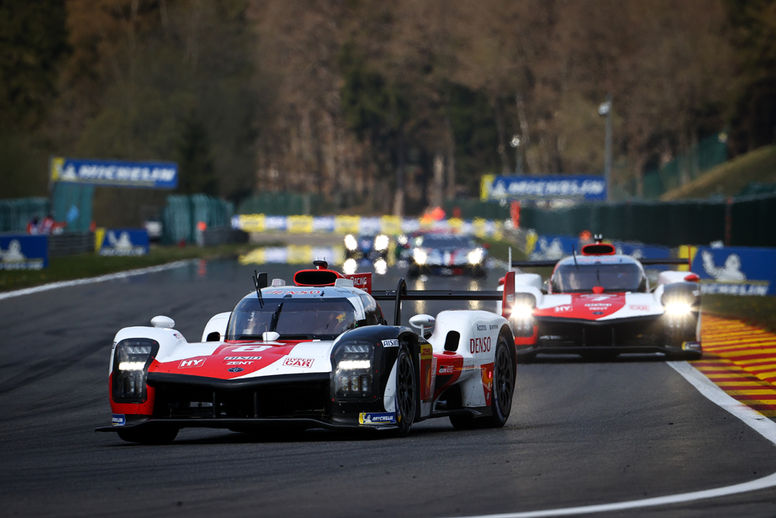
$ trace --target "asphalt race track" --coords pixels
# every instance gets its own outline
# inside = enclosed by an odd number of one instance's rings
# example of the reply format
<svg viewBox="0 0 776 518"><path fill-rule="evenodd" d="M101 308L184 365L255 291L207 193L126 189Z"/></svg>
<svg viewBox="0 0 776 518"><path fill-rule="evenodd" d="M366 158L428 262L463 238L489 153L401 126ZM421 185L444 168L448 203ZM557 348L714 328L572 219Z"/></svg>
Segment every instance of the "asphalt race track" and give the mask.
<svg viewBox="0 0 776 518"><path fill-rule="evenodd" d="M107 394L107 367L111 340L118 327L146 324L153 315L164 314L176 319L178 329L191 341L198 340L207 319L215 312L226 311L251 288L251 267L222 261L196 262L162 272L0 299L0 507L4 516L164 516L174 513L189 516L465 516L550 510L629 501L713 489L756 480L776 472L776 451L770 442L707 399L665 362L645 359L599 363L565 360L519 366L516 400L506 428L456 432L445 418L418 423L409 438L398 439L318 431L248 435L216 430L184 429L172 445L143 446L124 443L113 433L96 433L93 428L111 423ZM610 512L604 516L776 516L776 487L726 496ZM478 284L469 279L430 277L425 287L471 289ZM396 268L373 281L376 288L393 288L402 271ZM290 277L295 268L277 265L267 269L271 277ZM492 271L480 286L493 290L499 274ZM429 302L423 311L435 314L441 307Z"/></svg>

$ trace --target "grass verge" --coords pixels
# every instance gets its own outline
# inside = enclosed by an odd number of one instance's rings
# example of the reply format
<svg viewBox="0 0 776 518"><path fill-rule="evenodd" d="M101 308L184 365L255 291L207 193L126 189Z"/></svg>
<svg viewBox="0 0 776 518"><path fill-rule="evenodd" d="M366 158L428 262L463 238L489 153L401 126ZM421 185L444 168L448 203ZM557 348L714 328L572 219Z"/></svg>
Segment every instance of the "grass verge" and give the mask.
<svg viewBox="0 0 776 518"><path fill-rule="evenodd" d="M110 273L163 264L185 259L202 258L210 259L235 257L256 247L248 244L231 244L204 248L195 246L178 247L174 246L152 246L148 255L139 256L102 256L92 253L50 258L48 268L37 270L0 271L0 291L7 291L54 282L97 276Z"/></svg>
<svg viewBox="0 0 776 518"><path fill-rule="evenodd" d="M772 332L776 332L776 296L740 296L715 294L713 295L704 295L702 301L703 312L729 318L733 318L765 328Z"/></svg>

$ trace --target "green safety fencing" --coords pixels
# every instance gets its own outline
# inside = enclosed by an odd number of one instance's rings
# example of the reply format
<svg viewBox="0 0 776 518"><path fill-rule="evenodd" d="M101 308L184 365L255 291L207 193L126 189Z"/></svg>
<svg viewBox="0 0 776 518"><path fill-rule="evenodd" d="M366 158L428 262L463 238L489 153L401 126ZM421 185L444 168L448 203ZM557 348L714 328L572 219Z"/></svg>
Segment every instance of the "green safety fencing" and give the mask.
<svg viewBox="0 0 776 518"><path fill-rule="evenodd" d="M27 225L35 216L41 220L51 211L48 199L40 197L32 197L30 198L8 199L0 199L0 232L26 232Z"/></svg>
<svg viewBox="0 0 776 518"><path fill-rule="evenodd" d="M533 229L540 235L560 235L575 236L584 231L601 234L606 238L672 246L684 244L706 244L716 241L720 241L731 246L776 246L776 234L771 223L776 221L776 195L765 195L723 200L661 202L585 203L563 208L550 208L523 206L520 211L520 228ZM503 218L508 217L508 211L504 210Z"/></svg>
<svg viewBox="0 0 776 518"><path fill-rule="evenodd" d="M63 182L54 182L52 186L51 201L51 209L55 221L66 223L65 232L74 233L88 232L93 218L93 201L95 186Z"/></svg>
<svg viewBox="0 0 776 518"><path fill-rule="evenodd" d="M725 162L728 158L727 145L727 139L725 133L719 133L703 139L689 151L678 156L673 160L658 168L654 168L646 171L643 178L643 197L647 199L656 199L666 192L682 185L683 178L688 181L697 178L702 173ZM632 193L637 192L633 183L628 190Z"/></svg>
<svg viewBox="0 0 776 518"><path fill-rule="evenodd" d="M455 217L468 220L478 219L495 220L502 220L509 217L509 204L505 202L487 201L483 201L472 199L457 199L444 202L442 208L444 209L446 217L450 218Z"/></svg>
<svg viewBox="0 0 776 518"><path fill-rule="evenodd" d="M167 203L162 213L163 233L162 240L164 244L182 243L196 243L202 231L198 231L198 224L203 223L207 228L216 227L229 227L231 223L231 218L234 213L234 205L230 202L202 194L194 195L172 195L167 197Z"/></svg>

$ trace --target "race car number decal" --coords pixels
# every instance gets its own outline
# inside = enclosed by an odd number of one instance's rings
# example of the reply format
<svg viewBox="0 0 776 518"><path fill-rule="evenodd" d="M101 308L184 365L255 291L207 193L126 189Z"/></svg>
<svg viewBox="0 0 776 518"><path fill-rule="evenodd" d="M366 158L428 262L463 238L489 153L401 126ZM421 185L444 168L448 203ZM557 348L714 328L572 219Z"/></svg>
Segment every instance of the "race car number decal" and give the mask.
<svg viewBox="0 0 776 518"><path fill-rule="evenodd" d="M491 348L491 337L485 337L481 338L470 338L470 354L490 352Z"/></svg>
<svg viewBox="0 0 776 518"><path fill-rule="evenodd" d="M264 346L259 346L245 345L247 346L242 346L235 349L231 352L261 352L265 350L270 348L272 346L262 345Z"/></svg>

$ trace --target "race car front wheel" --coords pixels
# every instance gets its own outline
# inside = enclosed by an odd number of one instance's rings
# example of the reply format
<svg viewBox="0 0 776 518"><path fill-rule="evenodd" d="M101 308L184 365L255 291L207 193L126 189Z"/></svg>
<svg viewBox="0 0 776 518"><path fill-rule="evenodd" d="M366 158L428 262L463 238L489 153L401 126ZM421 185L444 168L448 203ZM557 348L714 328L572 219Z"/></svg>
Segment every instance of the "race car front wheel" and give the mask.
<svg viewBox="0 0 776 518"><path fill-rule="evenodd" d="M117 432L120 438L124 441L145 444L162 444L174 441L179 431L178 427L162 426L156 426L150 424L124 429Z"/></svg>
<svg viewBox="0 0 776 518"><path fill-rule="evenodd" d="M418 392L417 379L415 372L415 367L409 353L406 348L402 348L399 352L396 362L396 406L397 422L399 427L398 432L401 435L406 435L409 431L414 421L417 410L417 396Z"/></svg>

